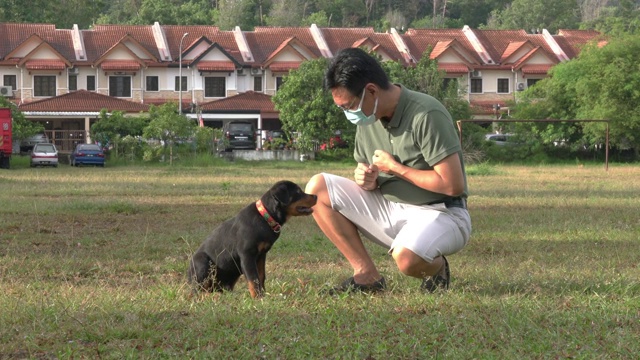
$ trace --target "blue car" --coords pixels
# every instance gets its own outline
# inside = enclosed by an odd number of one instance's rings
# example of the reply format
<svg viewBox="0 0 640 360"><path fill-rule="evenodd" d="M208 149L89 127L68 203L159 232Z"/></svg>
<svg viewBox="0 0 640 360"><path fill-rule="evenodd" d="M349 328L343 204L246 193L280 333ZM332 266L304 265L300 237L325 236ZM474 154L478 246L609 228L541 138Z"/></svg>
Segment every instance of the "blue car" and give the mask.
<svg viewBox="0 0 640 360"><path fill-rule="evenodd" d="M93 144L78 144L72 154L71 153L70 162L71 166L94 165L104 167L105 163L105 158L104 153L100 146Z"/></svg>

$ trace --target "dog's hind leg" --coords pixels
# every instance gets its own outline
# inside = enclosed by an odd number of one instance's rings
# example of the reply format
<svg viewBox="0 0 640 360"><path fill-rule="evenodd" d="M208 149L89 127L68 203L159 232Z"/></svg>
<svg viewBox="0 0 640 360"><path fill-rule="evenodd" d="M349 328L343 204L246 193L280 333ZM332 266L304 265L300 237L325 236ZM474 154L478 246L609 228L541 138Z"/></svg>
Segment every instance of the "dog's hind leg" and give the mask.
<svg viewBox="0 0 640 360"><path fill-rule="evenodd" d="M194 284L194 290L203 290L210 291L212 290L211 271L213 264L207 253L199 252L194 254L189 264L188 277L190 283Z"/></svg>

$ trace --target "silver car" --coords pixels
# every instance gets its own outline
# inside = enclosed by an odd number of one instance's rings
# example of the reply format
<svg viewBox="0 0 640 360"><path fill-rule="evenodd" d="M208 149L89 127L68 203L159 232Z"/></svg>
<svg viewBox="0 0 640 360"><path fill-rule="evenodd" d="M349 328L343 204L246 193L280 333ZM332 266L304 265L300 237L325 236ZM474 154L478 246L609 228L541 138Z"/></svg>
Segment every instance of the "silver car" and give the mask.
<svg viewBox="0 0 640 360"><path fill-rule="evenodd" d="M58 167L58 152L54 144L48 143L39 143L34 145L31 155L30 163L31 167L40 166L49 166Z"/></svg>

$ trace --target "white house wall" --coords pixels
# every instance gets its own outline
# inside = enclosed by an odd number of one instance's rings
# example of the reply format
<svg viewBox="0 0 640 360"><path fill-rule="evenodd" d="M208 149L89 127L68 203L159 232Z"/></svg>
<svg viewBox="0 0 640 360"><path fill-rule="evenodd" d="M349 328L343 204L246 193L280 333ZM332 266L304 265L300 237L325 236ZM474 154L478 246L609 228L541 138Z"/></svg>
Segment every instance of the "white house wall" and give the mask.
<svg viewBox="0 0 640 360"><path fill-rule="evenodd" d="M135 43L131 41L125 41L124 43L126 47L138 57L141 59L151 60L151 57L149 56L147 52L140 48L140 46Z"/></svg>
<svg viewBox="0 0 640 360"><path fill-rule="evenodd" d="M460 58L454 51L448 50L441 54L438 58L438 62L445 63L458 63L462 60L466 60L464 59L460 59Z"/></svg>
<svg viewBox="0 0 640 360"><path fill-rule="evenodd" d="M133 60L135 59L133 55L124 48L122 47L118 47L113 50L113 51L109 53L108 58L110 60Z"/></svg>
<svg viewBox="0 0 640 360"><path fill-rule="evenodd" d="M509 70L500 71L494 70L490 72L482 70L482 74L483 88L483 93L497 93L497 79L509 79L509 93L513 92L514 84L513 86L514 76L513 72Z"/></svg>
<svg viewBox="0 0 640 360"><path fill-rule="evenodd" d="M536 52L532 57L527 60L527 64L541 64L545 65L549 64L553 64L553 62L546 56L539 52Z"/></svg>
<svg viewBox="0 0 640 360"><path fill-rule="evenodd" d="M35 39L30 39L24 43L20 45L20 46L17 50L12 56L19 58L25 57L39 45L41 44L41 40L37 39L33 38Z"/></svg>

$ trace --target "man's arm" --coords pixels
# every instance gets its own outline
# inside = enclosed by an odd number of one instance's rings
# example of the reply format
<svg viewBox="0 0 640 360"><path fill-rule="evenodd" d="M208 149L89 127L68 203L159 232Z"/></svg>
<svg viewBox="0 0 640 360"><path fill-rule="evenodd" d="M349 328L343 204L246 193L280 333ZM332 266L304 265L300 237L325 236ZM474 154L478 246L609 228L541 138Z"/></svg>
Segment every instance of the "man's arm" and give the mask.
<svg viewBox="0 0 640 360"><path fill-rule="evenodd" d="M448 156L434 166L434 170L419 170L404 165L396 161L392 155L382 150L376 150L373 159L373 163L379 171L401 178L421 188L434 192L444 194L450 196L458 196L464 192L464 179L461 162L457 153Z"/></svg>

